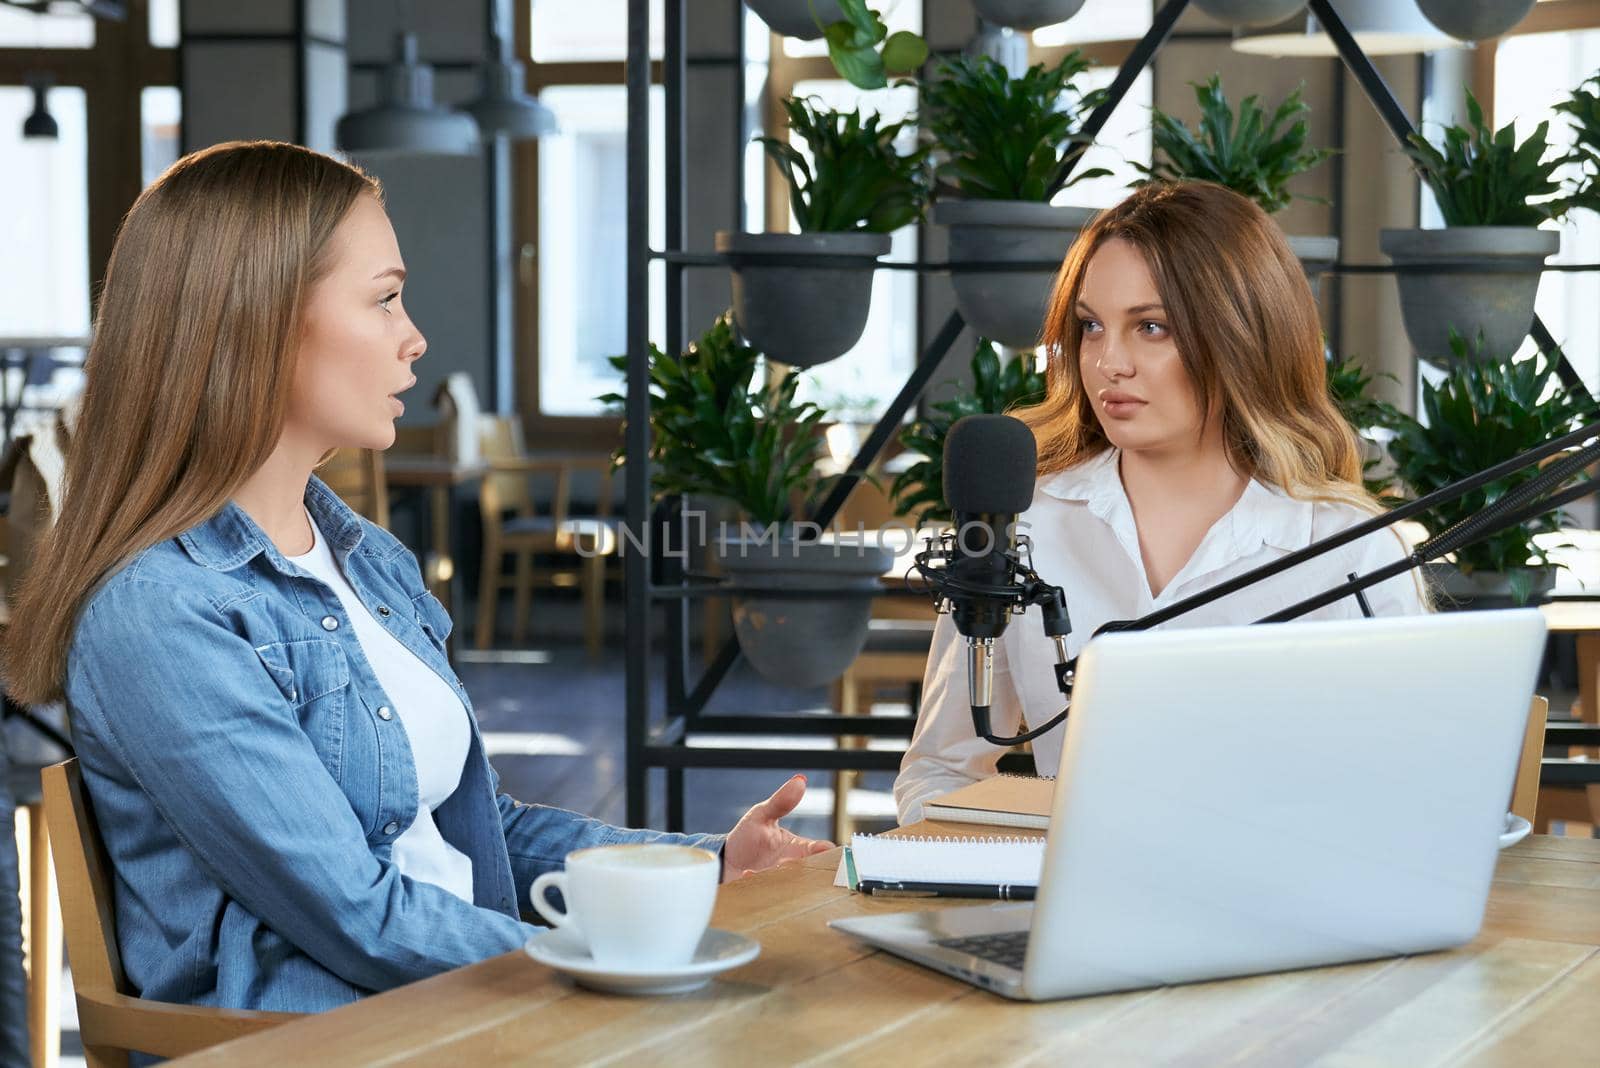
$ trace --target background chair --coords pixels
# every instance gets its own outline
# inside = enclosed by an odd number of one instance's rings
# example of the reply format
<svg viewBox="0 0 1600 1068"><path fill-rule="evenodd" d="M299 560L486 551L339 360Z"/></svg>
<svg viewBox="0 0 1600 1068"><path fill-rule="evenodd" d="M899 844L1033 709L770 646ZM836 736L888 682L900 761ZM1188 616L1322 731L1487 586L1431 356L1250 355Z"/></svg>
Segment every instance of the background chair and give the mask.
<svg viewBox="0 0 1600 1068"><path fill-rule="evenodd" d="M299 1014L207 1008L143 1000L134 994L122 969L115 933L112 873L75 758L43 770L44 810L52 840L68 949L71 955L81 1034L89 1066L126 1066L129 1050L173 1058L299 1018Z"/></svg>
<svg viewBox="0 0 1600 1068"><path fill-rule="evenodd" d="M515 416L480 416L480 455L490 468L480 488L483 549L475 640L479 650L493 645L499 592L509 586L514 590L513 644L521 645L525 638L534 587L581 588L585 648L591 660L599 657L604 630L605 566L620 546L616 527L611 517L611 463L610 458L560 455L530 456L526 451L520 422ZM593 475L595 488L594 509L589 515L572 514L572 476L581 472ZM534 556L576 556L575 568L534 568ZM541 507L533 489L541 483L549 488L548 503ZM514 571L508 576L504 570L504 556L514 556Z"/></svg>
<svg viewBox="0 0 1600 1068"><path fill-rule="evenodd" d="M387 530L390 520L388 495L384 469L383 452L376 450L348 448L339 450L316 470L317 475L348 505L359 514Z"/></svg>

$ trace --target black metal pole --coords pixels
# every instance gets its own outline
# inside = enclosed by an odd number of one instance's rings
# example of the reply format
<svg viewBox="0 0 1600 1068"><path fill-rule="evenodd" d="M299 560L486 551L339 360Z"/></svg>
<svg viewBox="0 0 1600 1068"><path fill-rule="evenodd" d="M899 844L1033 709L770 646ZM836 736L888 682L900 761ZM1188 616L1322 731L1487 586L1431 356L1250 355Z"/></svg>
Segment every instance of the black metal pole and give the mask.
<svg viewBox="0 0 1600 1068"><path fill-rule="evenodd" d="M1334 44L1344 64L1348 67L1401 147L1408 146L1415 127L1387 84L1351 34L1329 0L1309 0L1309 9ZM1565 387L1593 398L1581 378L1566 359L1540 318L1535 314L1530 332L1537 346L1553 363L1558 376Z"/></svg>
<svg viewBox="0 0 1600 1068"><path fill-rule="evenodd" d="M649 822L645 749L649 725L649 695L648 678L650 654L649 558L637 546L649 546L649 504L648 318L649 132L650 63L648 46L650 0L628 0L626 91L627 95L626 326L627 341L625 463L625 523L635 538L634 548L625 548L625 720L625 780L627 824L641 827Z"/></svg>
<svg viewBox="0 0 1600 1068"><path fill-rule="evenodd" d="M666 206L665 244L670 249L684 249L685 177L684 167L686 67L685 0L665 0L664 54ZM667 602L661 607L666 616L667 715L674 715L683 698L685 671L688 656L687 601ZM681 353L685 342L684 265L676 263L665 263L666 277L666 352ZM681 767L668 767L666 774L666 828L675 831L682 830L684 773ZM681 550L689 552L681 507L672 511L672 528L685 537ZM681 581L681 563L675 569Z"/></svg>

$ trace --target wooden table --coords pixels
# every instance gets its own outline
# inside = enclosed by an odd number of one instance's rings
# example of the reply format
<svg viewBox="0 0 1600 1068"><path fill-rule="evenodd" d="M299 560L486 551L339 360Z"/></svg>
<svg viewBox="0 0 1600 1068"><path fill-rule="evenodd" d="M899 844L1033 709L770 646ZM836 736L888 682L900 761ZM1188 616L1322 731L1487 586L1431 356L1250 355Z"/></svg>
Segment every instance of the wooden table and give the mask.
<svg viewBox="0 0 1600 1068"><path fill-rule="evenodd" d="M483 462L466 464L433 455L410 455L389 453L384 458L385 483L390 487L427 488L430 494L431 550L423 572L431 590L448 612L454 613L452 592L455 569L452 552L451 523L452 516L451 495L455 487L482 479L488 468Z"/></svg>
<svg viewBox="0 0 1600 1068"><path fill-rule="evenodd" d="M702 1065L1063 1063L1096 1064L1295 1064L1323 1058L1342 1064L1566 1065L1596 1062L1600 1038L1600 841L1533 837L1506 851L1499 864L1483 931L1469 947L1447 953L1034 1005L1014 1003L865 946L824 926L832 918L906 909L833 887L837 851L722 888L713 923L760 939L761 958L689 996L639 999L590 993L515 952L183 1059L182 1064L230 1066L298 1064L667 1064ZM951 825L929 824L916 829L949 832Z"/></svg>

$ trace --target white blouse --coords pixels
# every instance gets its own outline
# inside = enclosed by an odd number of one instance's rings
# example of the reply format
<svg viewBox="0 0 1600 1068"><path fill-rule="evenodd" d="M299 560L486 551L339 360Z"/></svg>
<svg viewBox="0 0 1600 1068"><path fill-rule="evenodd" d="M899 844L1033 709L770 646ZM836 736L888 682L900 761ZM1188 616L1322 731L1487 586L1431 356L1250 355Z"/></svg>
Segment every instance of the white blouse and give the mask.
<svg viewBox="0 0 1600 1068"><path fill-rule="evenodd" d="M399 719L412 752L418 789L417 817L393 842L391 860L406 877L439 885L469 903L474 901L472 859L443 839L432 812L453 794L460 784L470 743L470 729L465 706L449 684L384 628L364 605L339 568L323 534L312 519L314 543L308 553L288 559L328 585L342 603L363 653Z"/></svg>
<svg viewBox="0 0 1600 1068"><path fill-rule="evenodd" d="M1039 479L1030 509L1019 517L1019 529L1031 539L1033 566L1043 581L1063 588L1072 625L1067 647L1074 658L1104 622L1135 619L1262 565L1370 517L1347 503L1297 499L1252 479L1232 509L1212 525L1187 563L1158 595L1152 595L1143 563L1133 513L1119 474L1119 452L1113 449L1067 470ZM1002 749L974 736L968 694L965 642L946 613L938 619L927 666L917 727L893 788L902 825L920 819L924 802L994 774ZM1376 532L1165 623L1166 628L1245 624L1405 556L1407 549L1392 528ZM1006 737L1046 721L1066 707L1054 678L1055 646L1044 634L1037 609L1013 617L995 648L991 731ZM1402 574L1363 591L1376 616L1415 614L1424 610L1416 578ZM1038 774L1054 776L1060 763L1065 724L1031 743ZM1361 610L1354 596L1301 617L1310 621L1361 617Z"/></svg>

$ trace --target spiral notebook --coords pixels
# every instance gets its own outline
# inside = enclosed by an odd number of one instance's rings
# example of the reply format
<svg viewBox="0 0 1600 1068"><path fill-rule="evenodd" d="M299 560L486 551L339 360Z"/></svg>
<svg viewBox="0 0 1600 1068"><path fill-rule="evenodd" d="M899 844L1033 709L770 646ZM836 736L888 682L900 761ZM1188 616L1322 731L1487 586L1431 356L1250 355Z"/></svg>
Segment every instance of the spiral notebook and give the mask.
<svg viewBox="0 0 1600 1068"><path fill-rule="evenodd" d="M924 818L932 820L1047 830L1055 786L1055 778L999 774L959 789L928 802L924 809Z"/></svg>
<svg viewBox="0 0 1600 1068"><path fill-rule="evenodd" d="M861 881L958 884L984 888L999 885L1037 887L1042 870L1044 838L980 837L942 838L910 836L883 836L854 834L834 884L853 888Z"/></svg>

